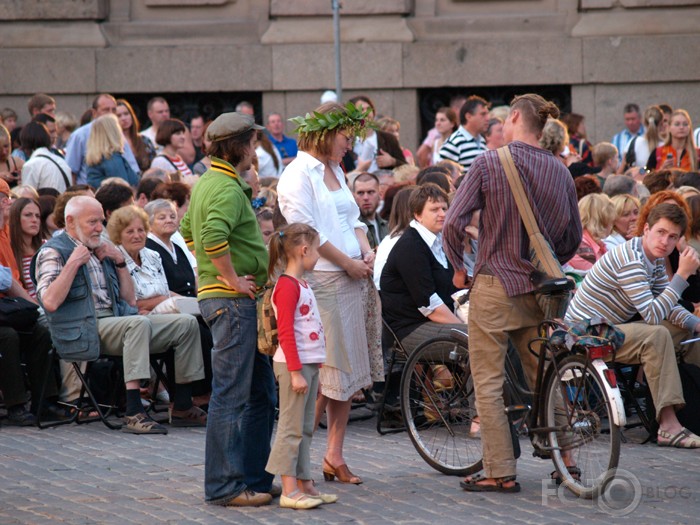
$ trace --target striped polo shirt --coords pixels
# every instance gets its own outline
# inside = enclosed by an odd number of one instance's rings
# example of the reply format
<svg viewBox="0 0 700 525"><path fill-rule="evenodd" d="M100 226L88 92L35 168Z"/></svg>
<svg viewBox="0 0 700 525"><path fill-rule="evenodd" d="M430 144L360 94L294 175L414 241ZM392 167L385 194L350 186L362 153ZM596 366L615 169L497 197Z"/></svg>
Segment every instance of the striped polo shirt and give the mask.
<svg viewBox="0 0 700 525"><path fill-rule="evenodd" d="M590 270L570 304L565 317L566 321L577 321L600 316L615 324L629 322L635 314L639 313L645 323L656 326L666 319L677 326L692 330L700 320L677 303L688 283L676 273L669 283L663 258L650 262L643 251L642 237L636 237L610 250Z"/></svg>
<svg viewBox="0 0 700 525"><path fill-rule="evenodd" d="M447 159L457 162L462 166L465 173L470 167L476 157L483 153L487 149L481 135L473 136L461 125L445 142L439 152L440 159Z"/></svg>

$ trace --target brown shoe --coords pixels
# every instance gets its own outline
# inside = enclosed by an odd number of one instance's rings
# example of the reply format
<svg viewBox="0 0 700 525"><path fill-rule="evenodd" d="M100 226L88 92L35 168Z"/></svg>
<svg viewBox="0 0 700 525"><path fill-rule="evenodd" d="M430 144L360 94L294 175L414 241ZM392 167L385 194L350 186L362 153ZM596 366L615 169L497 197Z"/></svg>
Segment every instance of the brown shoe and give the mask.
<svg viewBox="0 0 700 525"><path fill-rule="evenodd" d="M192 405L189 409L180 411L169 408L169 418L170 424L174 427L206 427L207 421L207 413L202 409Z"/></svg>
<svg viewBox="0 0 700 525"><path fill-rule="evenodd" d="M258 493L245 489L242 493L226 502L224 506L249 507L256 507L270 504L273 498L269 493Z"/></svg>

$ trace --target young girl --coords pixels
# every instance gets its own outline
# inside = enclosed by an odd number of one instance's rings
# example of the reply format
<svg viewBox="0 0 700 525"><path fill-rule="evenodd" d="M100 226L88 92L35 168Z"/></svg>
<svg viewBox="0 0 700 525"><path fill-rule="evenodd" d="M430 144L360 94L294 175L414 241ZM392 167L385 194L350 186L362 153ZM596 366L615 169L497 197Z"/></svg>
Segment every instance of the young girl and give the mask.
<svg viewBox="0 0 700 525"><path fill-rule="evenodd" d="M310 469L310 446L314 423L315 402L318 389L319 366L325 361L325 342L323 328L313 292L302 276L313 269L319 258L319 235L313 228L304 224L294 223L284 227L271 236L269 244L270 258L269 273L272 279L279 267L284 266L284 271L277 281L272 296L272 303L277 319L279 346L273 358L275 375L279 384L279 402L280 412L276 437L266 468L268 472L281 475L282 487L281 508L308 509L337 501L337 495L320 494L313 485Z"/></svg>

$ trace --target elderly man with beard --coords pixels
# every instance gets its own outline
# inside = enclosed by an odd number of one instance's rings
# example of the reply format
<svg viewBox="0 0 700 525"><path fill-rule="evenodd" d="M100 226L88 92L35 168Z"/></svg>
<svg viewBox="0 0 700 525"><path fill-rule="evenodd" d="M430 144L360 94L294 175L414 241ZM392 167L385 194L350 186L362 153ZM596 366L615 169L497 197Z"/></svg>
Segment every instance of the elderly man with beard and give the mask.
<svg viewBox="0 0 700 525"><path fill-rule="evenodd" d="M171 411L171 424L179 426L191 426L203 415L192 405L190 383L205 377L197 322L194 317L163 314L146 316L136 315L134 285L123 254L111 243L102 239L104 216L101 204L93 197L79 196L71 199L65 209L66 231L45 243L35 257L33 278L37 284L37 295L46 313L53 342L60 356L69 361L91 360L102 354L123 356L124 377L126 388L126 411L122 431L137 434L167 434L167 429L153 420L145 413L140 397L140 380L150 378L149 352L158 353L174 347L175 377L174 406Z"/></svg>

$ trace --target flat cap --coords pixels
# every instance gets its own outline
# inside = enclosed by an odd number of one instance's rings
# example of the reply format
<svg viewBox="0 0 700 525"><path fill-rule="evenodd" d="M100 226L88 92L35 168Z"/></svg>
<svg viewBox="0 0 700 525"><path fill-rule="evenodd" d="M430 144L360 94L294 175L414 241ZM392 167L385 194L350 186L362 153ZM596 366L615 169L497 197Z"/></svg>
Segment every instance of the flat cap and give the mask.
<svg viewBox="0 0 700 525"><path fill-rule="evenodd" d="M252 129L261 130L265 127L255 124L253 116L235 112L224 113L219 116L211 123L207 129L207 138L212 142L224 140L244 133Z"/></svg>

